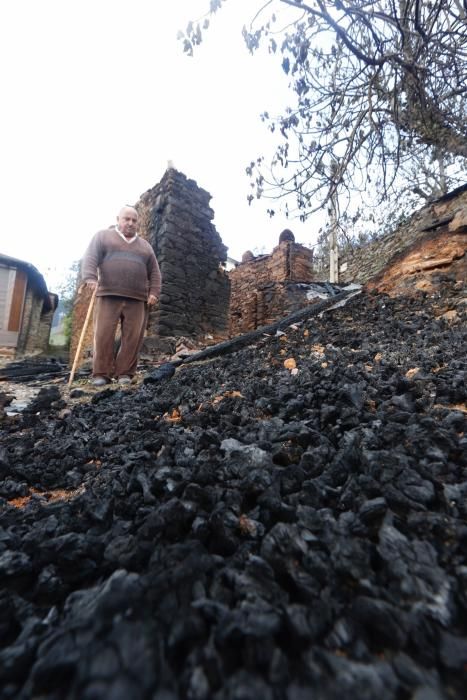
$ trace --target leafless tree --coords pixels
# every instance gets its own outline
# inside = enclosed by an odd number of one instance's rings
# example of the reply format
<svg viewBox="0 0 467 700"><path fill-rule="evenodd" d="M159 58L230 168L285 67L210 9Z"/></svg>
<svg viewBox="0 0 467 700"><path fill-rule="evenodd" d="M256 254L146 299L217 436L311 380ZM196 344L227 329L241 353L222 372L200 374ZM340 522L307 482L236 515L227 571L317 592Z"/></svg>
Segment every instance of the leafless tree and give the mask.
<svg viewBox="0 0 467 700"><path fill-rule="evenodd" d="M289 75L295 103L277 118L266 113L261 116L281 138L271 164L263 155L251 162L247 169L258 197L285 197L292 194L301 217L305 218L328 201L335 192L345 210L357 191L367 193L371 190L381 202L408 185L404 175L416 161L426 165L445 158L465 173L467 152L467 0L269 0L252 9L253 19L242 32L251 53L265 42L272 53L280 56L283 70ZM201 40L209 21L207 17L203 22L193 23L181 37L189 53ZM209 14L216 12L227 0L211 0ZM425 194L426 179L415 185Z"/></svg>

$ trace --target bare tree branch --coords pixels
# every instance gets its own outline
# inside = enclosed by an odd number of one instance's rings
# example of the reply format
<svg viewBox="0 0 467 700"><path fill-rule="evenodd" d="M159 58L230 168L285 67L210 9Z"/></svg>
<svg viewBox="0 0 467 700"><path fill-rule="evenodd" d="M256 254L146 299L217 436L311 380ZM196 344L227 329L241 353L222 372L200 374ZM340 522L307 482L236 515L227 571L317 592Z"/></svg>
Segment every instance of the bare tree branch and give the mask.
<svg viewBox="0 0 467 700"><path fill-rule="evenodd" d="M293 194L300 217L305 218L324 205L335 192L352 206L357 192L368 198L368 191L382 203L398 193L429 195L442 187L458 184L467 162L467 42L465 2L458 0L335 0L258 0L259 12L244 35L248 48L253 51L274 35L274 50L281 54L283 69L289 77L294 104L275 117L264 116L264 122L280 138L269 169L264 157L255 159L247 168L254 193L249 198L259 197L289 199ZM199 27L192 26L193 45L199 40ZM338 162L334 176L330 179L329 170L331 162ZM277 18L273 32L269 11ZM280 17L282 44L277 40Z"/></svg>

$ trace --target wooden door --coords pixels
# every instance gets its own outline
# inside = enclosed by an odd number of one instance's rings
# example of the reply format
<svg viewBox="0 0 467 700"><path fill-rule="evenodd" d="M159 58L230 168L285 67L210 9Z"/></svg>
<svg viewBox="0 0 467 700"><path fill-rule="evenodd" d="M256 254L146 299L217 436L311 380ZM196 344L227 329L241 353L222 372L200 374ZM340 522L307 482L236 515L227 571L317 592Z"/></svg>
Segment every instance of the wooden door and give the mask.
<svg viewBox="0 0 467 700"><path fill-rule="evenodd" d="M0 265L0 346L7 347L16 347L17 345L21 323L26 285L27 278L24 272L15 268Z"/></svg>

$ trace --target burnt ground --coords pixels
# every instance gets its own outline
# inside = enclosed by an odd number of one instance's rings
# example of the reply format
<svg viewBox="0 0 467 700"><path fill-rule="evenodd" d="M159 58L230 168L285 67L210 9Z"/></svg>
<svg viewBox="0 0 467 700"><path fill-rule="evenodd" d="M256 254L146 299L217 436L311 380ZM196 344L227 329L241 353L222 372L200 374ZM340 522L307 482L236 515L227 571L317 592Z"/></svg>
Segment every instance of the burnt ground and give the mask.
<svg viewBox="0 0 467 700"><path fill-rule="evenodd" d="M461 285L445 277L438 292L406 298L363 294L325 315L295 324L282 335L258 339L254 345L222 358L180 368L172 378L123 390L105 389L83 403L69 408L55 385L42 393L24 414L2 418L0 458L0 698L192 700L366 700L465 698L467 683L467 545L466 324Z"/></svg>

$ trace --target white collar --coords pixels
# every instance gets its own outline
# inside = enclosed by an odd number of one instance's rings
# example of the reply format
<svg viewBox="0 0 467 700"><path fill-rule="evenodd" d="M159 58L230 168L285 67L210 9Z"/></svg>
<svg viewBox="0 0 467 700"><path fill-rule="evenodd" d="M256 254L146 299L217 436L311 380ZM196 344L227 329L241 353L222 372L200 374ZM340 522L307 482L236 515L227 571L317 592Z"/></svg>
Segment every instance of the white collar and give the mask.
<svg viewBox="0 0 467 700"><path fill-rule="evenodd" d="M139 234L135 234L131 239L126 238L123 233L119 230L118 226L116 226L115 229L119 236L128 243L132 243L133 242L137 239L138 235Z"/></svg>

